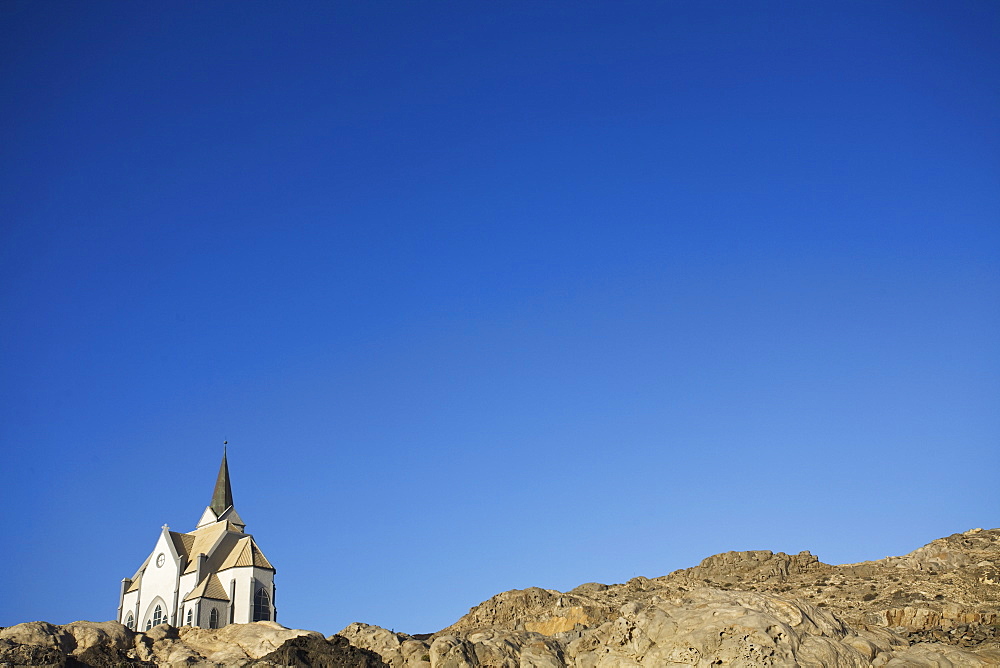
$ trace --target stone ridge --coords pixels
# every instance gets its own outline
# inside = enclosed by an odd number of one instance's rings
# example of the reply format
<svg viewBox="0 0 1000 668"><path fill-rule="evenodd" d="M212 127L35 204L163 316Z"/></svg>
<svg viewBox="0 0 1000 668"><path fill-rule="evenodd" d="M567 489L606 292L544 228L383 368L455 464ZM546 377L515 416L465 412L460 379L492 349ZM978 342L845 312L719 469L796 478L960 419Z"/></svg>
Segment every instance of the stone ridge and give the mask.
<svg viewBox="0 0 1000 668"><path fill-rule="evenodd" d="M654 578L638 577L621 584L586 583L566 592L536 588L503 592L478 605L449 627L428 636L412 636L356 622L330 638L313 631L287 629L273 622L230 625L216 630L160 626L138 634L115 622L76 622L62 627L35 621L0 630L0 666L343 666L349 668L568 668L625 668L671 666L1000 666L1000 529L975 529L935 540L907 555L854 564L829 565L807 551L792 555L761 550L725 553L707 557L699 565Z"/></svg>
<svg viewBox="0 0 1000 668"><path fill-rule="evenodd" d="M504 592L475 607L466 615L451 626L436 634L459 633L478 629L499 628L521 631L534 631L549 635L592 625L596 620L605 618L613 612L616 607L612 604L576 590L566 593L533 587L527 589Z"/></svg>
<svg viewBox="0 0 1000 668"><path fill-rule="evenodd" d="M288 629L272 622L230 625L214 630L188 627L176 628L163 624L142 633L135 633L117 622L81 622L58 626L42 622L31 622L0 629L0 666L46 666L63 668L136 666L247 667L308 666L319 668L386 668L386 664L376 652L352 646L345 638L336 635L326 638L314 631Z"/></svg>
<svg viewBox="0 0 1000 668"><path fill-rule="evenodd" d="M1000 529L974 530L942 538L901 557L837 566L824 563L807 551L792 555L761 550L723 553L706 558L699 565L655 578L638 577L621 584L587 583L567 592L534 588L504 592L472 608L466 616L428 638L420 639L357 623L340 632L355 645L375 650L394 668L463 668L477 666L538 666L592 668L679 665L703 666L718 665L747 666L772 665L905 666L909 665L1000 666L1000 571Z"/></svg>

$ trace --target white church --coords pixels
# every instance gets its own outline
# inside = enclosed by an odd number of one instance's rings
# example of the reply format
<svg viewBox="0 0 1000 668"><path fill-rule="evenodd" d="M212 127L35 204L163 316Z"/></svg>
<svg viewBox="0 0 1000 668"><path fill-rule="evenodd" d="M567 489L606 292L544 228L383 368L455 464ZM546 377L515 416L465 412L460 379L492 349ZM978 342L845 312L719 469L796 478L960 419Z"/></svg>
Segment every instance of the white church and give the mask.
<svg viewBox="0 0 1000 668"><path fill-rule="evenodd" d="M122 580L117 620L132 630L147 630L159 624L216 628L232 623L276 620L274 568L245 529L245 524L234 509L227 459L224 453L211 502L202 515L195 529L189 533L174 532L164 525L154 548L133 576Z"/></svg>

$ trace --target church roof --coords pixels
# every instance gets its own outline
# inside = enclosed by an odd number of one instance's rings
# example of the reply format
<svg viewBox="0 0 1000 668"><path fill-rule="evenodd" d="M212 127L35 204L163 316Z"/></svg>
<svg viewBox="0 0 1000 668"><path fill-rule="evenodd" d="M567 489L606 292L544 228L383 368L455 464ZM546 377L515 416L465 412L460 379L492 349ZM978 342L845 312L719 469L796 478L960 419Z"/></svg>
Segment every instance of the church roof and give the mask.
<svg viewBox="0 0 1000 668"><path fill-rule="evenodd" d="M213 510L217 517L222 515L227 509L233 506L233 499L226 454L224 450L224 454L213 493L212 500L209 507Z"/></svg>
<svg viewBox="0 0 1000 668"><path fill-rule="evenodd" d="M206 576L184 599L186 601L198 598L208 598L225 601L230 600L216 574L213 573Z"/></svg>
<svg viewBox="0 0 1000 668"><path fill-rule="evenodd" d="M185 543L190 543L190 545L185 544L185 555L187 563L184 573L194 572L197 565L196 555L203 554L212 557L216 547L219 546L227 533L245 535L229 522L219 522L196 530L188 534L183 534Z"/></svg>
<svg viewBox="0 0 1000 668"><path fill-rule="evenodd" d="M193 546L195 538L194 535L170 531L169 534L176 550L182 556L190 558L191 550Z"/></svg>
<svg viewBox="0 0 1000 668"><path fill-rule="evenodd" d="M249 534L244 533L242 526L227 520L223 520L197 529L189 533L168 531L169 536L184 565L183 574L194 573L197 568L197 554L204 554L209 557L209 567L216 571L239 566L253 566L275 570L272 565ZM148 557L135 575L126 593L139 589L142 577L149 562ZM213 564L220 564L216 568Z"/></svg>
<svg viewBox="0 0 1000 668"><path fill-rule="evenodd" d="M239 541L219 568L220 571L228 568L235 567L252 566L274 570L274 568L261 551L251 536L247 536Z"/></svg>
<svg viewBox="0 0 1000 668"><path fill-rule="evenodd" d="M242 528L246 526L246 525L236 511L234 507L230 507L227 511L218 516L217 521L228 521Z"/></svg>

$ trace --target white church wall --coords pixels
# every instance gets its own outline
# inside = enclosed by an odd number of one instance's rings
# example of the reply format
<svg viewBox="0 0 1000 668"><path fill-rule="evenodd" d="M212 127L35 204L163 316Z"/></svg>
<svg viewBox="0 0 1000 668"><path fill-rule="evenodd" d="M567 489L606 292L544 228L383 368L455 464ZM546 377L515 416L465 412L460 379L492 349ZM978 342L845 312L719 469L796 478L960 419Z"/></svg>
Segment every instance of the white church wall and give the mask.
<svg viewBox="0 0 1000 668"><path fill-rule="evenodd" d="M247 570L242 568L230 568L218 573L218 578L228 596L230 597L229 606L227 613L227 623L240 623L240 618L237 612L236 599L240 587L240 583L243 578L241 571Z"/></svg>
<svg viewBox="0 0 1000 668"><path fill-rule="evenodd" d="M194 611L195 605L195 601L186 601L184 600L191 592L197 584L195 577L196 573L192 572L180 576L178 588L179 596L177 626L186 626L195 625ZM188 612L192 611L192 616L190 621L188 621Z"/></svg>
<svg viewBox="0 0 1000 668"><path fill-rule="evenodd" d="M177 626L188 625L187 611L191 611L191 624L207 629L211 623L210 616L212 607L218 610L218 626L234 623L248 623L253 620L255 595L258 587L264 586L268 594L271 621L275 621L274 574L271 570L247 566L230 568L216 574L230 601L221 601L213 599L200 599L185 602L184 598L199 584L196 571L180 575L181 558L168 534L161 533L143 574L139 590L125 594L120 621L124 622L129 612L133 612L136 630L145 630L146 623L152 617L156 602L160 603L167 623ZM230 543L234 544L246 535L230 534L217 542L202 574L203 578L216 570L210 566L223 560L230 552Z"/></svg>
<svg viewBox="0 0 1000 668"><path fill-rule="evenodd" d="M187 595L191 593L197 584L195 571L180 576L179 586L180 598L182 601Z"/></svg>
<svg viewBox="0 0 1000 668"><path fill-rule="evenodd" d="M228 607L225 601L203 598L190 602L196 603L193 618L198 622L194 625L204 628L213 628L212 619L212 612L214 609L217 613L217 623L213 627L220 628L228 623Z"/></svg>
<svg viewBox="0 0 1000 668"><path fill-rule="evenodd" d="M226 588L233 600L233 623L247 623L251 621L251 609L247 602L249 599L253 567L234 567L220 573L220 579L224 578ZM232 583L235 579L235 589Z"/></svg>
<svg viewBox="0 0 1000 668"><path fill-rule="evenodd" d="M137 629L140 622L138 606L139 598L139 589L125 594L123 598L122 609L119 619L119 623L126 624L129 613L133 614L133 622L132 626L133 630Z"/></svg>
<svg viewBox="0 0 1000 668"><path fill-rule="evenodd" d="M254 597L258 587L264 586L268 594L270 606L270 620L274 622L274 603L273 572L269 570L247 566L227 569L218 574L221 584L231 599L233 623L248 623L253 621L254 605Z"/></svg>
<svg viewBox="0 0 1000 668"><path fill-rule="evenodd" d="M254 568L254 576L257 582L258 586L262 585L266 587L269 599L270 609L270 621L276 621L274 598L275 598L274 585L274 571L258 568ZM251 606L253 601L251 596Z"/></svg>
<svg viewBox="0 0 1000 668"><path fill-rule="evenodd" d="M163 602L169 623L176 624L176 608L180 598L175 596L179 573L180 559L174 548L173 543L166 531L162 531L157 541L141 581L140 588L140 622L143 630L149 613L153 608L151 604L154 598L159 597Z"/></svg>
<svg viewBox="0 0 1000 668"><path fill-rule="evenodd" d="M263 586L268 593L269 619L275 620L273 571L250 566L233 567L219 573L219 568L231 558L235 558L238 542L251 536L240 531L244 525L233 507L228 475L228 466L224 455L211 506L203 514L195 531L185 535L183 549L191 551L193 542L206 555L201 561L196 553L183 558L165 526L151 554L142 567L142 575L137 592L119 593L121 608L118 620L125 624L131 612L135 630L144 631L158 604L163 616L159 621L176 626L221 627L231 623L249 623L254 617L254 597L258 587ZM229 600L201 598L188 601L183 600L208 576L215 574ZM184 575L180 572L188 557L200 567ZM227 532L226 518L232 520L236 530ZM213 595L220 595L213 582L211 589ZM214 624L212 619L213 609L217 616ZM211 522L218 516L218 523Z"/></svg>
<svg viewBox="0 0 1000 668"><path fill-rule="evenodd" d="M270 621L274 621L273 606L273 572L264 569L253 567L252 572L253 582L252 589L248 589L245 600L247 607L247 621L252 620L254 601L254 597L258 588L262 586L266 589L268 595L270 606Z"/></svg>

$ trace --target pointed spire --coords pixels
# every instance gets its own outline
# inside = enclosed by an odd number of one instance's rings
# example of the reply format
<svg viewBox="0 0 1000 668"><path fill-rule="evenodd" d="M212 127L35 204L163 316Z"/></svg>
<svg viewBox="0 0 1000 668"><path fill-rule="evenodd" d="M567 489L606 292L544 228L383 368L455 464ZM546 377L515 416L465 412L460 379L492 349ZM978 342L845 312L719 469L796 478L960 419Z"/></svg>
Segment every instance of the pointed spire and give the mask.
<svg viewBox="0 0 1000 668"><path fill-rule="evenodd" d="M216 515L218 517L229 508L233 506L233 500L228 468L226 448L227 442L224 445L224 453L214 490L210 507Z"/></svg>

